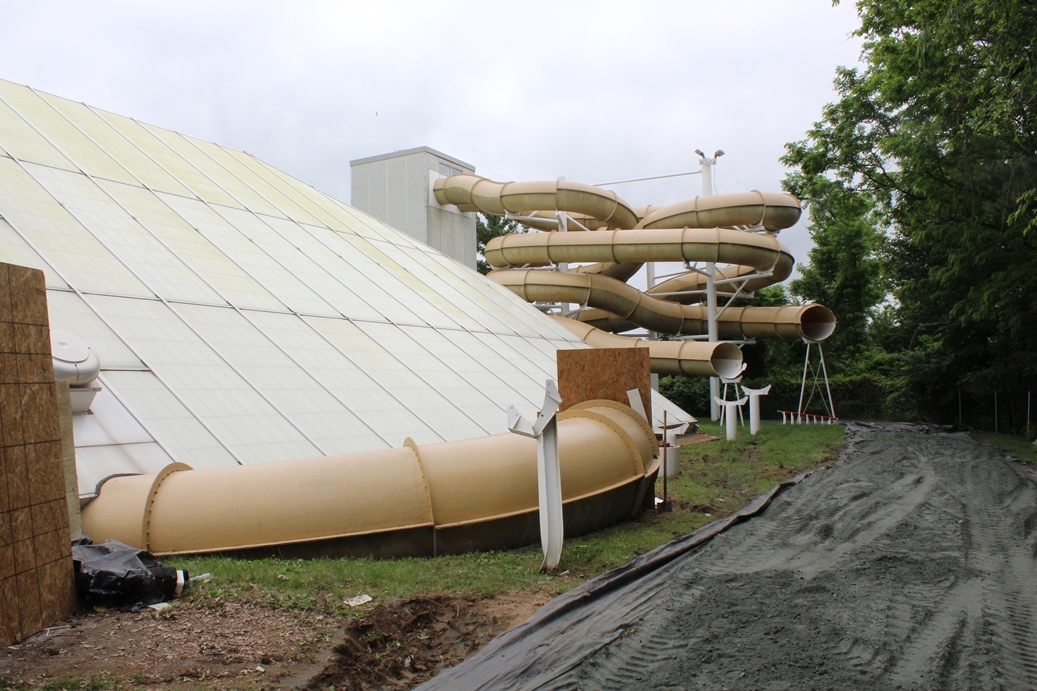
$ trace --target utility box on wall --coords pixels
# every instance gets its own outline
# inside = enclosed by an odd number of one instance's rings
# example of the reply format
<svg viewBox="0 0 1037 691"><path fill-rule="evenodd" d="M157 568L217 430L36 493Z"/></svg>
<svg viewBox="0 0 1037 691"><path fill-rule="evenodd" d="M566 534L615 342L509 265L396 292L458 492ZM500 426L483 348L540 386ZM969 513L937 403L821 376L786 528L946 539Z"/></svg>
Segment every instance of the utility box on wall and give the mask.
<svg viewBox="0 0 1037 691"><path fill-rule="evenodd" d="M474 173L474 166L427 147L420 147L351 161L351 205L367 213L473 269L476 269L476 214L464 213L452 206L444 207L437 203L431 187L436 178L453 174Z"/></svg>

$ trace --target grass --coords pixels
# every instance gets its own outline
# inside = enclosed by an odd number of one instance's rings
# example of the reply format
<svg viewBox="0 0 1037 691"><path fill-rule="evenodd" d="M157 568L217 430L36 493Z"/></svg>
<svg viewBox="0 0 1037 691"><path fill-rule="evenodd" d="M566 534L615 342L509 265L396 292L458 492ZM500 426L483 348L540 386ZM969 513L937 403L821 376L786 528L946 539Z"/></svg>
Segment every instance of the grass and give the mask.
<svg viewBox="0 0 1037 691"><path fill-rule="evenodd" d="M972 433L974 437L983 442L1000 448L1012 455L1022 460L1037 464L1037 444L1022 436L1016 436L1004 434L986 433Z"/></svg>
<svg viewBox="0 0 1037 691"><path fill-rule="evenodd" d="M282 608L342 614L350 611L342 600L364 592L382 602L433 592L487 597L506 591L542 591L554 596L655 547L732 512L782 480L835 459L844 439L842 426L764 424L758 436L752 438L745 427L740 428L738 440L727 442L719 425L705 423L701 430L720 439L681 448L681 475L669 479L668 491L675 510L669 513L648 512L635 521L619 524L586 536L566 539L559 575L537 573L543 556L538 545L516 550L439 557L380 560L354 558L303 560L271 559L246 560L221 557L169 558L165 565L188 569L191 574L212 573L214 579L189 595L203 602L227 601L260 603ZM663 494L662 478L656 484L656 494Z"/></svg>

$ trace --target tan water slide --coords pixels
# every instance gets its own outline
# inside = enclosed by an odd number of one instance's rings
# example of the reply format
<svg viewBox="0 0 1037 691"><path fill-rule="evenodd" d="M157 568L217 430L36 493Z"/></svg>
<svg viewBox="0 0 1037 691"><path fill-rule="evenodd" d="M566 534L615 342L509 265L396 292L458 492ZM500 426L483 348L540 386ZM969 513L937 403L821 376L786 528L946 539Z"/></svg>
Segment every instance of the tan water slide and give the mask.
<svg viewBox="0 0 1037 691"><path fill-rule="evenodd" d="M373 555L381 557L441 554L524 545L539 541L536 441L513 433L419 447L410 440L400 449L193 471L185 464L172 464L156 475L118 476L105 481L97 498L83 509L83 531L97 542L113 538L159 555L194 553L276 554L287 556ZM658 467L655 437L646 420L627 406L600 400L581 403L559 414L558 425L566 535L577 535L634 515L654 496L651 492Z"/></svg>
<svg viewBox="0 0 1037 691"><path fill-rule="evenodd" d="M556 212L565 212L577 222L566 230L585 228L594 232L550 232L506 235L489 241L484 254L489 265L507 270L491 272L491 277L528 301L578 304L585 307L575 318L602 331L620 332L638 328L676 336L702 335L709 331L705 306L691 303L702 299L689 291L701 291L706 281L702 274L690 271L643 292L624 283L646 262L709 262L727 266L718 270L720 279L746 279L742 291L752 291L787 279L795 263L787 249L770 233L795 225L801 212L798 200L789 195L757 192L702 197L659 208L635 209L609 190L567 181L500 183L473 175L457 175L439 179L433 189L439 204L454 204L461 210L513 216L520 222L539 229L559 230ZM728 307L718 316L718 338L726 340L765 338L824 340L833 332L837 321L831 311L818 304L780 307ZM653 371L664 373L679 371L731 376L713 368L713 362L731 363L730 355L719 358L702 348L652 356ZM539 269L571 262L593 262L566 272ZM598 343L604 342L596 331L588 331ZM689 363L667 362L672 357Z"/></svg>
<svg viewBox="0 0 1037 691"><path fill-rule="evenodd" d="M513 433L419 447L410 440L401 449L202 470L174 463L155 475L111 477L101 485L97 498L83 508L83 530L97 541L114 538L160 555L192 553L276 554L290 556L368 554L384 557L441 554L535 543L539 538L536 441ZM712 261L730 263L729 275L761 274L755 281L783 280L791 269L791 256L773 237L734 229L740 226L787 227L799 216L798 202L789 196L754 193L697 200L660 209L633 209L611 192L576 183L494 183L475 176L453 176L437 183L435 195L441 204L456 204L464 210L503 214L564 210L593 233L548 233L504 238L488 247L487 257L503 266L549 266L562 262L597 262L571 272L526 269L494 272L493 277L527 299L578 303L600 309L581 312L581 319L593 319L596 311L613 331L629 323L676 335L704 331L703 308L660 293L646 294L623 283L646 261ZM557 416L566 535L581 534L635 514L653 499L652 488L659 466L655 436L646 419L625 405L599 400L577 404ZM653 372L731 376L741 368L741 352L732 344L689 341L642 341L600 331L589 321L558 320L594 347L648 347ZM819 304L801 307L728 309L721 320L721 338L764 337L823 339L834 329L834 316ZM527 223L552 228L552 217L543 216Z"/></svg>

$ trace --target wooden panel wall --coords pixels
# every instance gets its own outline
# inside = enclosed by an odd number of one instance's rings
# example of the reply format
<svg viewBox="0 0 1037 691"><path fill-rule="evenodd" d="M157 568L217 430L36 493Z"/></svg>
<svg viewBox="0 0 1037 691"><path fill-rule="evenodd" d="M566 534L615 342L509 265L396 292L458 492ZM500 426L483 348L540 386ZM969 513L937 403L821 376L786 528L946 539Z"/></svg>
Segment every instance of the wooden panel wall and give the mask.
<svg viewBox="0 0 1037 691"><path fill-rule="evenodd" d="M629 406L627 391L635 388L639 390L649 421L651 417L651 381L649 352L647 348L596 348L575 350L559 350L557 354L558 388L563 400L561 411L585 400L601 399L612 400Z"/></svg>
<svg viewBox="0 0 1037 691"><path fill-rule="evenodd" d="M44 276L39 270L0 263L0 646L17 642L65 618L75 606L75 600L65 476L50 342Z"/></svg>

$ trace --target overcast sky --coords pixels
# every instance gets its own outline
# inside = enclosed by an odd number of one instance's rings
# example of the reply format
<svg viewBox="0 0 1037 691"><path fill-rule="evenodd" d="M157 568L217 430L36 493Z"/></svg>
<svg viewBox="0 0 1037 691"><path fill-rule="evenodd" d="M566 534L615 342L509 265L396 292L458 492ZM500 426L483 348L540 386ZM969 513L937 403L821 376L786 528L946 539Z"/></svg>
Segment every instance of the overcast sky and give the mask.
<svg viewBox="0 0 1037 691"><path fill-rule="evenodd" d="M699 170L694 149L726 151L714 174L717 193L779 189L785 170L778 160L786 142L800 139L834 96L831 85L837 66L857 63L861 43L849 35L858 25L852 1L833 8L828 0L539 1L307 2L193 2L0 0L0 78L246 151L343 200L350 201L349 160L426 145L474 165L478 173L496 180L557 179L594 183ZM613 187L632 204L667 204L702 193L699 176ZM803 262L810 242L803 224L780 235Z"/></svg>

